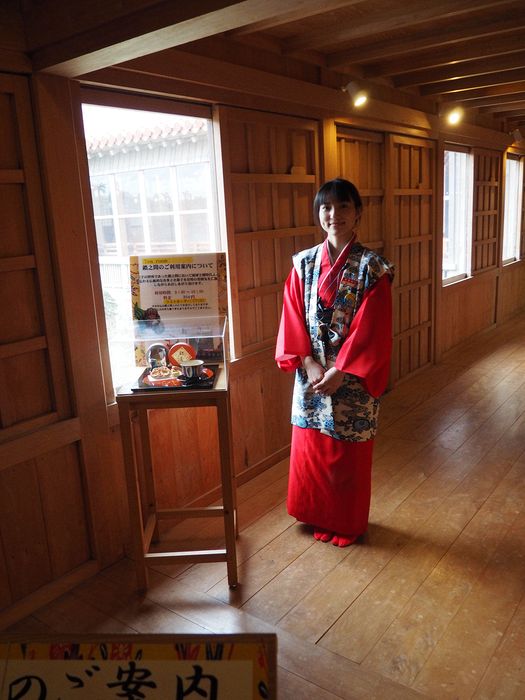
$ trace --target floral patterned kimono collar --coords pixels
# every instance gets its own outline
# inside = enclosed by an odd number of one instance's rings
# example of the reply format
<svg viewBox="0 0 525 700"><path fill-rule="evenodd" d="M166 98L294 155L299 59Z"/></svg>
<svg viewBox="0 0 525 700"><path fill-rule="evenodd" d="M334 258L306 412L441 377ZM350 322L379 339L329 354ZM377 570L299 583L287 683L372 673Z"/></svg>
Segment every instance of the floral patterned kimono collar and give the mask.
<svg viewBox="0 0 525 700"><path fill-rule="evenodd" d="M355 234L339 254L335 262L332 262L332 257L329 244L327 239L323 242L321 257L321 267L330 266L324 274L320 274L318 282L318 296L325 308L333 306L341 281L344 270L344 266L347 260L350 250L356 239Z"/></svg>

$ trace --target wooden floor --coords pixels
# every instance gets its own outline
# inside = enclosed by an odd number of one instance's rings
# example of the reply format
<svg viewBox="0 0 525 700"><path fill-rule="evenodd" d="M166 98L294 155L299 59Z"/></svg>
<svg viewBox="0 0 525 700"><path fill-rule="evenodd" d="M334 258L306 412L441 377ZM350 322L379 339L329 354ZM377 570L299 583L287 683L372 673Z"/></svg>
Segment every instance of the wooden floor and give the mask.
<svg viewBox="0 0 525 700"><path fill-rule="evenodd" d="M279 698L300 700L447 698L525 698L525 315L483 335L452 352L444 361L400 385L384 399L374 462L373 500L369 531L362 543L343 549L314 541L309 530L286 514L287 462L280 463L238 489L241 533L238 542L240 586L235 592L228 589L224 563L157 567L151 574L151 588L144 598L134 592L133 564L126 559L10 628L14 632L225 632L276 631L279 645ZM216 538L215 525L196 520L179 525L169 538L187 537L190 526L205 540Z"/></svg>

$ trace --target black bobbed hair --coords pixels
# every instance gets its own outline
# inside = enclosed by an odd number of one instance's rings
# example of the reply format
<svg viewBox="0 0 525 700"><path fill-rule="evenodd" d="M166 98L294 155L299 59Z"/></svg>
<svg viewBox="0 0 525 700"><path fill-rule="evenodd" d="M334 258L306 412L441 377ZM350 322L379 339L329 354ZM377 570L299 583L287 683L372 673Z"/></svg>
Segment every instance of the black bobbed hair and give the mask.
<svg viewBox="0 0 525 700"><path fill-rule="evenodd" d="M323 184L315 196L313 206L314 220L319 226L319 211L321 206L329 201L335 201L342 202L351 201L355 206L357 213L361 213L363 207L361 197L357 188L352 182L342 178L335 178Z"/></svg>

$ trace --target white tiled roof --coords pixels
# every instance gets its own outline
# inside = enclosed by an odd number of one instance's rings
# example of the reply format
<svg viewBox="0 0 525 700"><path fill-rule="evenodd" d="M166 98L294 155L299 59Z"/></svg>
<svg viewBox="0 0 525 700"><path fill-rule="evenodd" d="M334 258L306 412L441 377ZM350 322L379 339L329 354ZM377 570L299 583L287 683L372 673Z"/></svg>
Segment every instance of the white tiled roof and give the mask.
<svg viewBox="0 0 525 700"><path fill-rule="evenodd" d="M157 122L154 126L131 130L123 128L117 131L113 130L103 134L99 134L91 139L87 133L86 137L86 143L88 155L112 149L118 150L127 146L132 147L142 144L190 138L193 136L205 134L207 130L207 123L204 119L188 117L179 117L176 121L172 120L168 123Z"/></svg>

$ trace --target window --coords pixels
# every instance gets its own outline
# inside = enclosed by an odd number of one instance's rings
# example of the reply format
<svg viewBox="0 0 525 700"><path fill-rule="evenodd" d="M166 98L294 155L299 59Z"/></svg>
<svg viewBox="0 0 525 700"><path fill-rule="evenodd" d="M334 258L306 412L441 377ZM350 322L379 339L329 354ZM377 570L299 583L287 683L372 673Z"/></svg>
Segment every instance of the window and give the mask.
<svg viewBox="0 0 525 700"><path fill-rule="evenodd" d="M131 313L129 255L165 255L185 253L219 251L219 240L211 120L205 117L152 111L83 104L83 117L106 321L113 386L118 387L136 374Z"/></svg>
<svg viewBox="0 0 525 700"><path fill-rule="evenodd" d="M523 194L523 160L517 157L507 156L506 167L504 218L503 241L502 259L504 264L512 262L520 258L520 245L522 218Z"/></svg>
<svg viewBox="0 0 525 700"><path fill-rule="evenodd" d="M453 150L445 150L444 171L443 246L442 276L445 284L469 277L471 269L472 232L473 214L473 178L474 160L470 153Z"/></svg>

